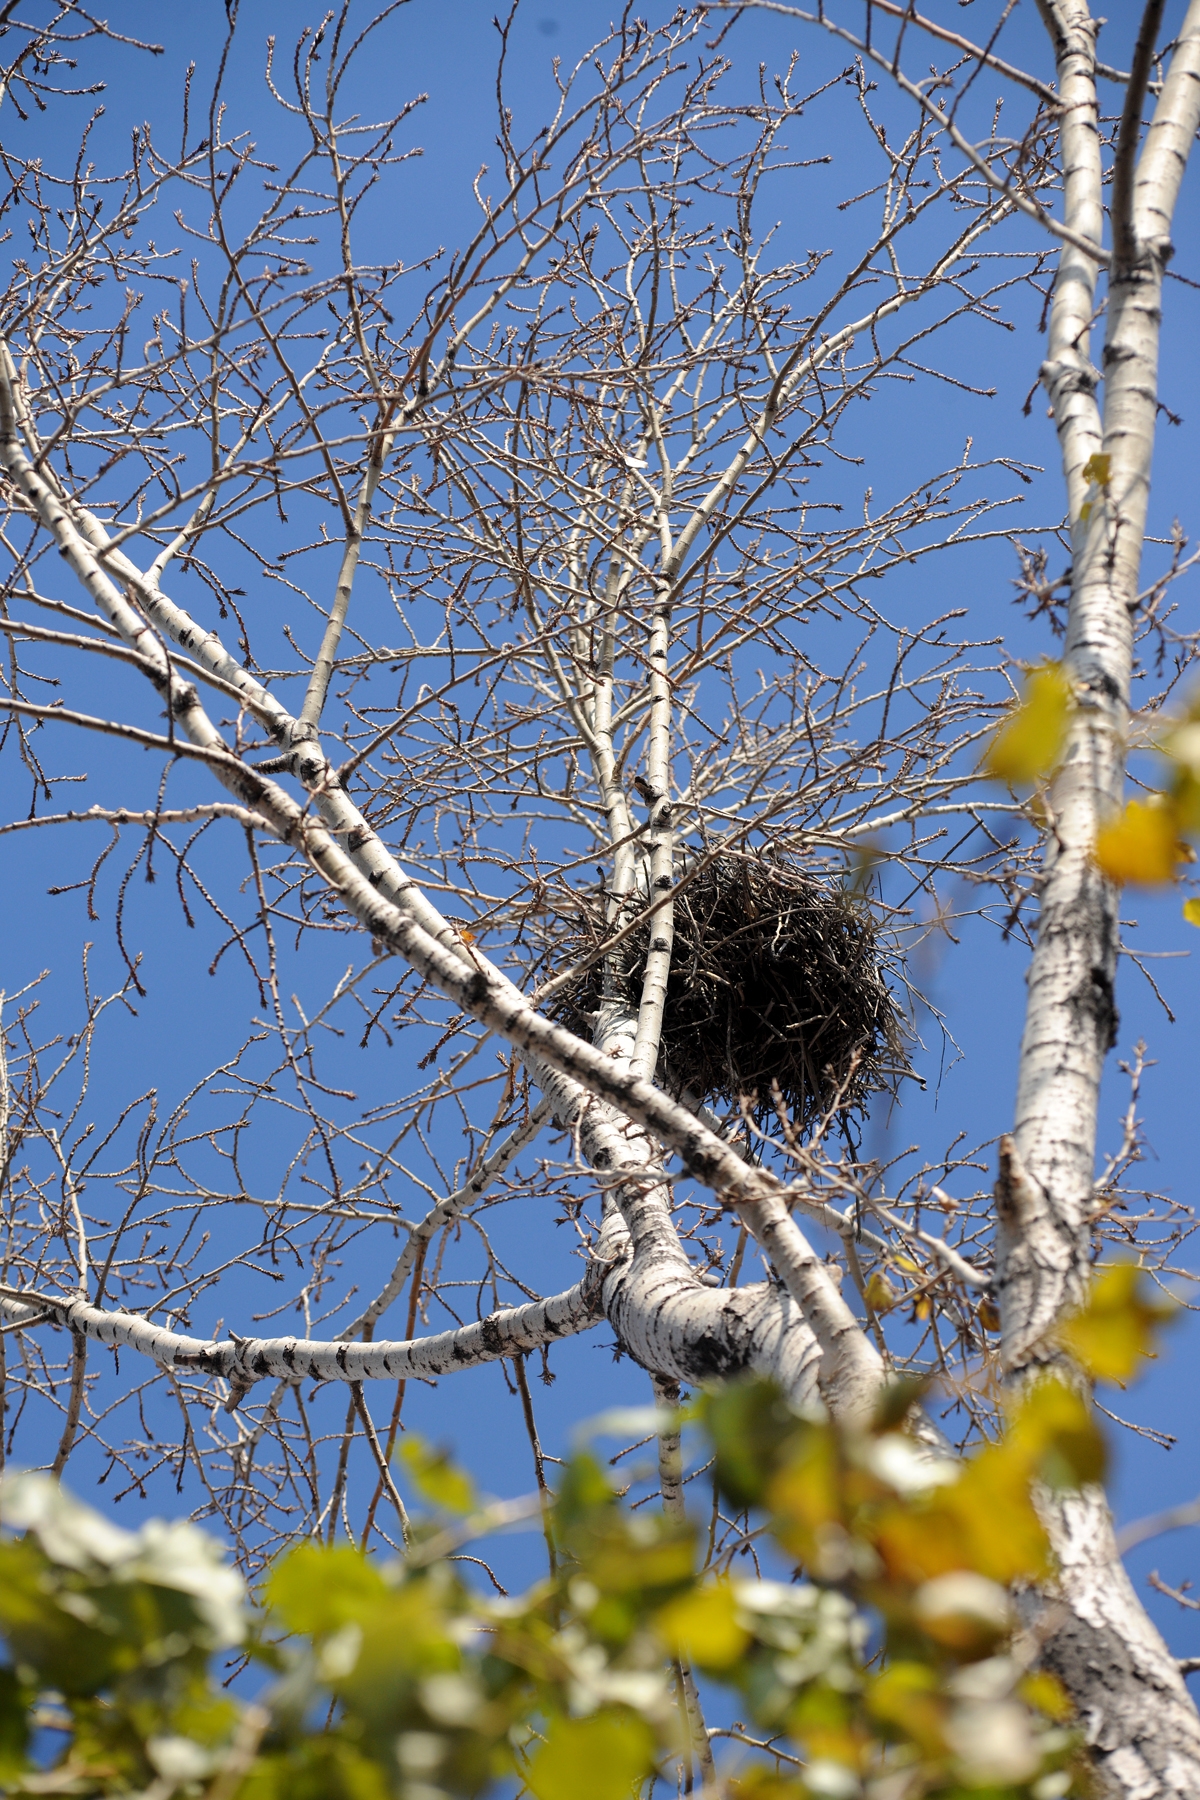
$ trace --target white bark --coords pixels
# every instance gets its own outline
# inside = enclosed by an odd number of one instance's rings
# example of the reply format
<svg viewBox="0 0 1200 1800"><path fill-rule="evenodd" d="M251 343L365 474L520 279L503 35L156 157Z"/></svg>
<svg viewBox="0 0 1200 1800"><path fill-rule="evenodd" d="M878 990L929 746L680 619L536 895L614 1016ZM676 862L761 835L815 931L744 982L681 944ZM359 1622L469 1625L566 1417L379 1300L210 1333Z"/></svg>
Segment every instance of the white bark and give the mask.
<svg viewBox="0 0 1200 1800"><path fill-rule="evenodd" d="M84 1300L0 1290L0 1310L11 1322L26 1323L47 1317L103 1345L132 1349L164 1366L222 1377L231 1383L235 1399L244 1395L255 1382L269 1376L279 1379L358 1382L370 1379L422 1378L427 1379L535 1349L594 1325L599 1319L599 1289L594 1274L557 1296L503 1311L469 1325L416 1340L355 1344L284 1337L205 1340L158 1326L136 1314L99 1308Z"/></svg>
<svg viewBox="0 0 1200 1800"><path fill-rule="evenodd" d="M220 1377L230 1383L230 1407L239 1403L258 1380L345 1382L407 1378L431 1379L545 1346L610 1319L623 1349L651 1371L694 1383L749 1369L777 1380L796 1405L809 1412L820 1408L820 1349L791 1299L770 1281L732 1290L714 1290L700 1284L685 1257L663 1256L660 1242L631 1255L629 1234L615 1213L602 1236L599 1254L580 1283L556 1296L499 1312L475 1323L419 1339L358 1344L291 1337L207 1340L156 1325L136 1313L97 1307L83 1299L0 1288L0 1313L13 1324L53 1323L106 1346L130 1349L165 1367Z"/></svg>
<svg viewBox="0 0 1200 1800"><path fill-rule="evenodd" d="M1140 1800L1192 1797L1200 1793L1200 1722L1177 1663L1150 1620L1116 1551L1109 1512L1102 1489L1091 1487L1058 1498L1047 1517L1061 1574L1057 1594L1025 1597L1022 1610L1038 1632L1045 1633L1042 1663L1058 1676L1075 1703L1102 1794Z"/></svg>
<svg viewBox="0 0 1200 1800"><path fill-rule="evenodd" d="M603 1282L604 1310L623 1348L653 1375L697 1383L746 1369L772 1376L802 1410L837 1409L850 1382L837 1365L838 1328L855 1329L852 1316L826 1272L813 1277L809 1308L802 1309L792 1291L782 1292L772 1283L722 1292L704 1286L686 1256L672 1219L669 1185L663 1173L661 1144L675 1134L638 1117L627 1099L607 1103L559 1070L543 1065L537 1077L561 1122L571 1127L589 1164L612 1182L597 1257L613 1267ZM598 1033L597 1047L571 1040L606 1072L615 1094L642 1093L667 1098L629 1071L637 1024L622 1008L614 1008ZM752 1169L706 1127L699 1128L746 1175L762 1181L765 1171ZM686 1109L666 1101L681 1123L699 1124ZM763 1202L771 1204L770 1186L762 1187ZM757 1207L747 1204L742 1215L749 1219Z"/></svg>
<svg viewBox="0 0 1200 1800"><path fill-rule="evenodd" d="M998 1281L1005 1359L1013 1381L1056 1355L1049 1334L1064 1309L1082 1298L1088 1280L1099 1091L1104 1062L1117 1034L1114 988L1119 941L1118 895L1091 858L1098 828L1121 805L1132 660L1132 616L1136 606L1155 428L1162 279L1180 177L1200 119L1200 0L1192 0L1138 165L1126 247L1118 219L1108 290L1102 414L1097 407L1087 339L1094 310L1095 260L1069 246L1062 253L1052 312L1050 354L1042 371L1059 434L1073 536L1074 573L1064 658L1075 701L1063 763L1050 788L1051 824L1021 1055L1013 1139L1002 1144L998 1204ZM1200 1794L1200 1720L1168 1650L1147 1617L1119 1561L1104 1493L1095 1487L1044 1507L1061 1572L1055 1595L1028 1603L1046 1635L1046 1661L1063 1679L1080 1711L1103 1790L1138 1800ZM1076 235L1099 242L1103 214L1094 63L1095 25L1083 0L1041 0L1055 43L1061 97L1066 219ZM1084 470L1097 451L1108 458L1107 481L1090 479Z"/></svg>

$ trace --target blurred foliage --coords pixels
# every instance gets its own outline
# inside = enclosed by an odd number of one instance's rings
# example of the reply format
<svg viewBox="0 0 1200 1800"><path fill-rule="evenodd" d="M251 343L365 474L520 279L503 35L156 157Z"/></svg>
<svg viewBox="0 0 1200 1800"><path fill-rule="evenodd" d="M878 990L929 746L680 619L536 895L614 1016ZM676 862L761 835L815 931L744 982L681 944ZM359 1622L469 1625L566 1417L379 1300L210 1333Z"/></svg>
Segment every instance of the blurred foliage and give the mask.
<svg viewBox="0 0 1200 1800"><path fill-rule="evenodd" d="M1166 763L1161 789L1142 800L1134 800L1098 834L1095 855L1099 865L1116 883L1155 887L1175 881L1180 863L1195 862L1195 852L1187 840L1200 834L1200 696L1196 697L1183 717L1170 722L1157 743ZM1193 897L1184 903L1184 918L1192 923L1200 923L1200 905Z"/></svg>
<svg viewBox="0 0 1200 1800"><path fill-rule="evenodd" d="M1126 1383L1138 1370L1143 1360L1153 1357L1157 1329L1178 1314L1176 1301L1151 1288L1146 1273L1130 1260L1102 1269L1096 1273L1086 1305L1065 1320L1056 1335L1077 1364L1094 1379Z"/></svg>
<svg viewBox="0 0 1200 1800"><path fill-rule="evenodd" d="M1096 864L1117 884L1160 888L1177 880L1179 865L1197 860L1189 838L1200 837L1200 696L1196 696L1183 716L1170 721L1158 737L1157 747L1166 763L1161 787L1144 798L1131 800L1098 831L1095 848ZM982 769L1014 789L1043 786L1054 775L1062 759L1074 699L1062 665L1049 662L1028 672L1021 701L1011 709L992 737L983 757ZM1189 897L1182 910L1186 921L1200 926L1200 899ZM1099 482L1108 458L1093 457L1092 479ZM1040 819L1042 810L1035 795L1035 808Z"/></svg>
<svg viewBox="0 0 1200 1800"><path fill-rule="evenodd" d="M1003 1436L960 1459L939 1452L913 1382L885 1388L871 1425L857 1430L797 1415L769 1383L741 1380L702 1395L679 1415L639 1414L644 1431L684 1425L701 1436L724 1510L747 1519L742 1555L705 1568L707 1533L680 1511L625 1505L593 1449L582 1443L566 1464L549 1513L557 1570L519 1598L487 1596L466 1586L450 1553L495 1528L496 1518L447 1456L414 1439L401 1465L433 1510L415 1528L406 1558L387 1564L345 1544L304 1543L278 1562L252 1606L216 1543L187 1523L121 1532L40 1475L6 1478L0 1551L0 1791L12 1795L142 1796L152 1800L438 1800L526 1790L539 1800L627 1800L659 1778L733 1800L897 1800L964 1795L1054 1800L1089 1789L1068 1700L1018 1630L1009 1590L1054 1574L1034 1494L1101 1479L1105 1449L1078 1371L1070 1368L1029 1385L1012 1404ZM1124 1379L1147 1349L1164 1307L1144 1295L1136 1267L1102 1272L1089 1302L1059 1332L1081 1371ZM233 1699L222 1684L234 1648L264 1691L256 1703ZM719 1724L712 1770L700 1703Z"/></svg>
<svg viewBox="0 0 1200 1800"><path fill-rule="evenodd" d="M1015 788L1042 782L1053 773L1062 756L1072 704L1071 687L1060 664L1048 663L1029 671L1022 700L998 728L985 753L983 766L991 774Z"/></svg>

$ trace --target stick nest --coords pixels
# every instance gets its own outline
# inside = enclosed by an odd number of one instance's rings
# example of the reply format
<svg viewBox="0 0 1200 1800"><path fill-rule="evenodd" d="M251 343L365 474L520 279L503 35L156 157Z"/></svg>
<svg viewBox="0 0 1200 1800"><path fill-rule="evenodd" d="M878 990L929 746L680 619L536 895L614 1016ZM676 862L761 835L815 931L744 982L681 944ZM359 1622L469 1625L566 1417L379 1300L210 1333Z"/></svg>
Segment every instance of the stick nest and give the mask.
<svg viewBox="0 0 1200 1800"><path fill-rule="evenodd" d="M712 859L675 893L674 940L660 1052L660 1073L668 1086L710 1103L748 1104L757 1123L769 1129L779 1124L775 1088L795 1128L803 1132L836 1108L844 1124L878 1091L891 1090L908 1065L901 1041L901 1015L885 977L878 925L867 904L842 887L766 857L729 854ZM636 1013L654 918L601 959L594 961L559 996L557 1015L586 1036L603 997L622 997ZM578 961L597 952L610 934L602 895L578 895L568 954ZM641 896L627 916L645 908Z"/></svg>

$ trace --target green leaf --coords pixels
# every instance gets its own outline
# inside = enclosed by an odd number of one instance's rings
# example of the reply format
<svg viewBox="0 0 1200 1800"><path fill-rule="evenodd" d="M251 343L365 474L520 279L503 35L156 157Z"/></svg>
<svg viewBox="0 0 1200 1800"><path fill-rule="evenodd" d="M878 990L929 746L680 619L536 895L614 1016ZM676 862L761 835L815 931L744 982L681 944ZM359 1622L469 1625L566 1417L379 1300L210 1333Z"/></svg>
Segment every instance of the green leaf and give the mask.
<svg viewBox="0 0 1200 1800"><path fill-rule="evenodd" d="M650 1727L634 1713L605 1711L580 1720L558 1716L552 1723L545 1742L532 1761L526 1782L537 1800L628 1800L636 1786L655 1766L655 1741Z"/></svg>
<svg viewBox="0 0 1200 1800"><path fill-rule="evenodd" d="M1028 1391L1014 1415L1001 1449L1018 1461L1024 1456L1040 1480L1055 1489L1076 1487L1102 1479L1106 1465L1106 1447L1089 1400L1075 1386L1053 1376L1039 1381Z"/></svg>
<svg viewBox="0 0 1200 1800"><path fill-rule="evenodd" d="M615 1502L615 1492L594 1454L588 1449L577 1449L564 1468L556 1498L555 1513L560 1526L569 1529L590 1519L593 1514L611 1508Z"/></svg>
<svg viewBox="0 0 1200 1800"><path fill-rule="evenodd" d="M14 1670L8 1667L0 1667L0 1782L9 1783L26 1767L26 1755L29 1732L28 1710L30 1697L24 1689Z"/></svg>
<svg viewBox="0 0 1200 1800"><path fill-rule="evenodd" d="M707 1398L703 1416L716 1453L716 1479L721 1490L738 1505L753 1504L760 1500L770 1479L784 1459L788 1444L799 1428L799 1421L774 1383L758 1379L741 1379L730 1382Z"/></svg>
<svg viewBox="0 0 1200 1800"><path fill-rule="evenodd" d="M872 1424L874 1430L881 1433L890 1432L903 1425L913 1408L921 1402L932 1385L928 1377L901 1376L886 1383L876 1401Z"/></svg>
<svg viewBox="0 0 1200 1800"><path fill-rule="evenodd" d="M665 1593L691 1580L693 1574L695 1531L693 1523L643 1516L634 1520L614 1510L605 1524L591 1533L572 1532L569 1540L589 1579L604 1593L617 1594L661 1590Z"/></svg>
<svg viewBox="0 0 1200 1800"><path fill-rule="evenodd" d="M937 1691L937 1677L935 1671L923 1663L897 1660L870 1681L867 1692L867 1708L873 1716L893 1728L897 1735L912 1738L929 1755L937 1757L944 1750L943 1725L945 1706Z"/></svg>
<svg viewBox="0 0 1200 1800"><path fill-rule="evenodd" d="M415 1488L422 1497L439 1510L464 1515L477 1510L478 1501L474 1485L469 1476L454 1463L444 1448L434 1449L418 1434L409 1432L400 1451L400 1458Z"/></svg>
<svg viewBox="0 0 1200 1800"><path fill-rule="evenodd" d="M731 1800L811 1800L811 1790L798 1780L781 1775L778 1768L759 1764L750 1764L741 1768L728 1784Z"/></svg>
<svg viewBox="0 0 1200 1800"><path fill-rule="evenodd" d="M350 1545L324 1546L306 1542L290 1552L273 1569L266 1586L267 1603L289 1630L308 1636L322 1636L373 1614L390 1592L377 1566Z"/></svg>
<svg viewBox="0 0 1200 1800"><path fill-rule="evenodd" d="M238 1800L392 1800L395 1790L383 1766L364 1756L342 1738L315 1734L285 1752L260 1756L237 1789Z"/></svg>

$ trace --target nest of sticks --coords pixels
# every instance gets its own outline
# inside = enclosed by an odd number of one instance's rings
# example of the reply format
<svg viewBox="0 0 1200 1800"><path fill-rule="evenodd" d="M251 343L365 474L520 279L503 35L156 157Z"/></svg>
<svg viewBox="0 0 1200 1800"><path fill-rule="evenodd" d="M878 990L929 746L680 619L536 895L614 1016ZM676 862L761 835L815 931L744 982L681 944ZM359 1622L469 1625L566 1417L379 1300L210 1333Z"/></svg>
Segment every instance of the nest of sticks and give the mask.
<svg viewBox="0 0 1200 1800"><path fill-rule="evenodd" d="M832 1113L843 1123L862 1111L872 1094L893 1088L909 1065L903 1049L900 1011L887 981L877 921L863 900L840 885L764 856L725 854L704 863L677 891L674 903L674 940L661 1043L660 1074L668 1088L711 1104L746 1105L761 1128L777 1129L781 1105L793 1130L804 1132ZM556 1013L586 1036L604 997L625 999L636 1012L653 919L626 937L607 958L596 955L611 934L602 894L576 894L576 913L557 949L577 961L594 958L559 995ZM629 907L628 918L645 909L644 895Z"/></svg>

